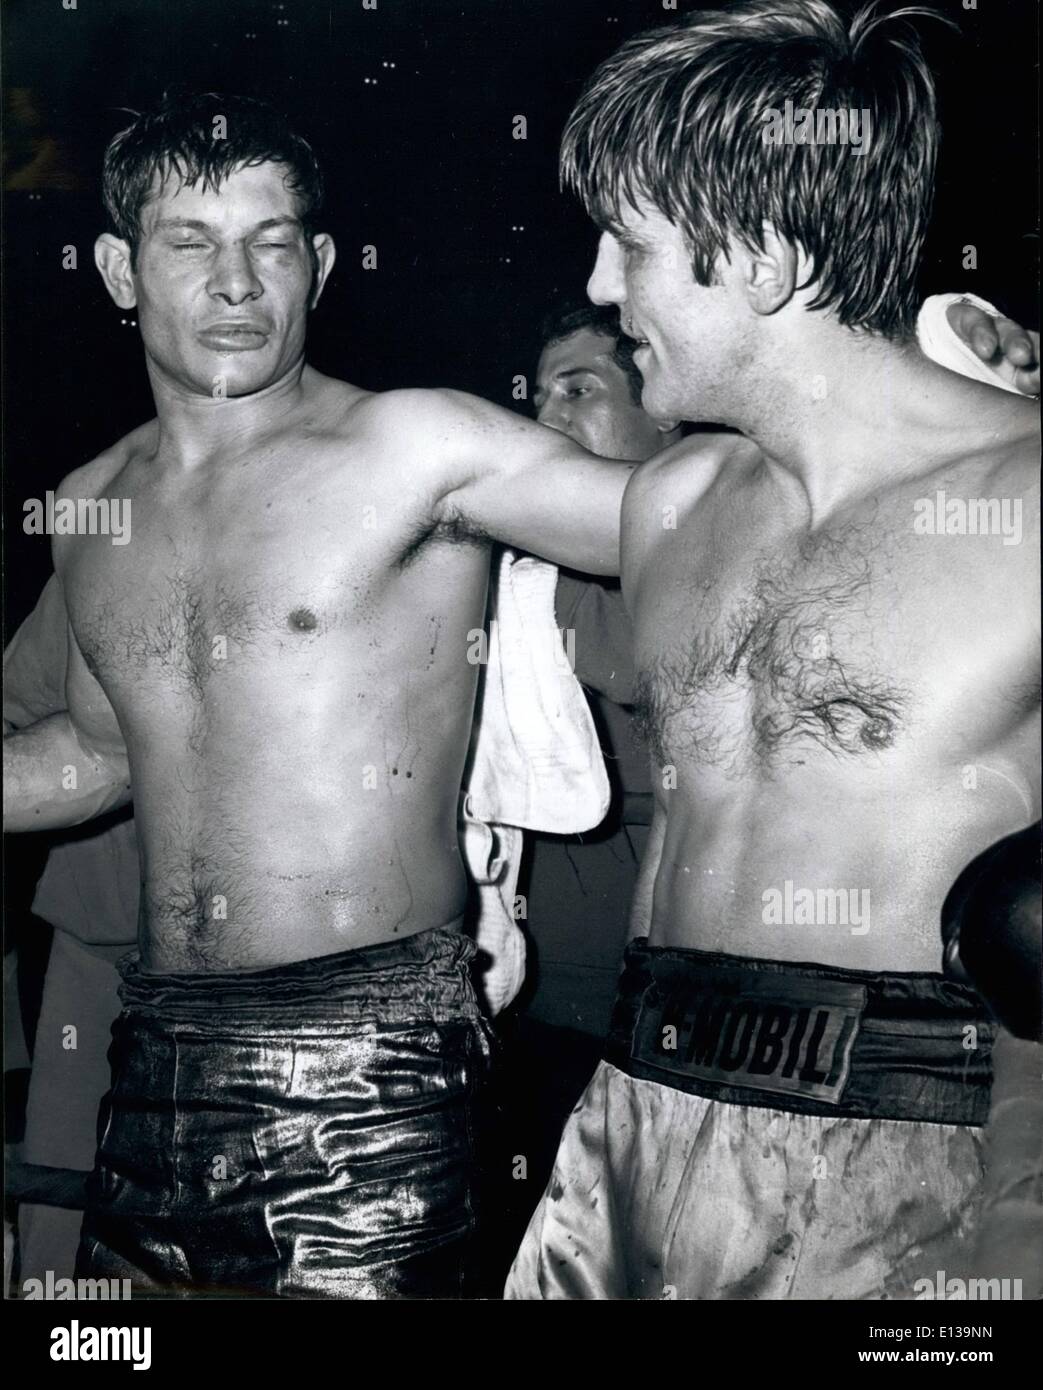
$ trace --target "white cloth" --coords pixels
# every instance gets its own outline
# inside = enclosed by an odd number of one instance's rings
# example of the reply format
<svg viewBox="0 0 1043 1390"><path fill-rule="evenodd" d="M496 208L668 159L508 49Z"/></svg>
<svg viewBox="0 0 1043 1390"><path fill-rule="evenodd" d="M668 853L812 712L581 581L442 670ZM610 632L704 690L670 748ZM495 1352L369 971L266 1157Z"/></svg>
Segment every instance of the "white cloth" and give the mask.
<svg viewBox="0 0 1043 1390"><path fill-rule="evenodd" d="M596 827L608 811L610 791L597 733L583 689L572 671L556 622L554 600L559 571L552 564L505 549L492 579L488 643L460 809L461 848L479 897L476 938L487 964L481 980L488 1008L496 1014L516 996L525 978L525 940L514 907L525 829L565 834Z"/></svg>
<svg viewBox="0 0 1043 1390"><path fill-rule="evenodd" d="M947 293L932 296L925 300L917 319L917 339L924 354L940 365L963 376L1018 394L1018 388L1011 382L1006 380L990 365L982 360L953 330L947 319L947 310L952 304L964 302L976 306L994 318L999 313L994 306L972 294Z"/></svg>

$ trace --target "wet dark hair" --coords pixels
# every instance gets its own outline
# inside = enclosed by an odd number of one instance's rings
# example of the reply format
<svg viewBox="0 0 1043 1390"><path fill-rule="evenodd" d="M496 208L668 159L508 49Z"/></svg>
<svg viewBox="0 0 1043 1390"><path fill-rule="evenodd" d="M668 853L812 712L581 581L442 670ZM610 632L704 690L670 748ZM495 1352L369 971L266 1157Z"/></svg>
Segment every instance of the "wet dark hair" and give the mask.
<svg viewBox="0 0 1043 1390"><path fill-rule="evenodd" d="M917 274L931 209L939 134L933 80L908 16L945 17L918 7L882 13L876 3L862 7L849 22L828 0L747 0L730 8L696 13L678 25L638 34L598 68L581 95L563 133L561 181L576 192L601 228L619 232L622 207L639 197L649 200L686 238L696 283L708 285L731 238L760 249L764 222L808 253L818 291L811 308L831 310L841 324L896 339L912 336L918 307ZM787 103L823 113L867 110L871 135L855 157L844 141L767 144L765 122Z"/></svg>
<svg viewBox="0 0 1043 1390"><path fill-rule="evenodd" d="M560 342L585 329L589 329L613 341L612 359L626 376L633 404L641 406L643 379L632 358L638 343L622 332L618 309L614 306L599 306L572 298L549 311L542 321L539 334L539 350Z"/></svg>
<svg viewBox="0 0 1043 1390"><path fill-rule="evenodd" d="M291 129L284 117L265 101L231 94L188 92L176 89L166 92L157 107L134 115L134 120L111 140L105 151L103 167L103 199L112 232L128 242L135 257L141 236L141 213L153 191L155 176L176 178L180 186L217 190L229 175L239 169L271 162L285 166L287 186L297 199L299 219L310 237L323 201L323 177L311 145Z"/></svg>

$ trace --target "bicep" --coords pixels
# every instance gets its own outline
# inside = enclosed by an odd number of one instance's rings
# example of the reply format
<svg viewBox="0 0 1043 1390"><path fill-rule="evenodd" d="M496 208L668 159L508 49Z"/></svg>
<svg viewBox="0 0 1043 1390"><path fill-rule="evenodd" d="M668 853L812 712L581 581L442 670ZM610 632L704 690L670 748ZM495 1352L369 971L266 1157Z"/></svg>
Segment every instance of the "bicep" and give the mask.
<svg viewBox="0 0 1043 1390"><path fill-rule="evenodd" d="M444 515L508 545L588 573L619 574L619 527L622 497L634 465L598 458L557 432L474 398L452 394L453 420L447 421L443 435L447 460L457 475L440 502Z"/></svg>

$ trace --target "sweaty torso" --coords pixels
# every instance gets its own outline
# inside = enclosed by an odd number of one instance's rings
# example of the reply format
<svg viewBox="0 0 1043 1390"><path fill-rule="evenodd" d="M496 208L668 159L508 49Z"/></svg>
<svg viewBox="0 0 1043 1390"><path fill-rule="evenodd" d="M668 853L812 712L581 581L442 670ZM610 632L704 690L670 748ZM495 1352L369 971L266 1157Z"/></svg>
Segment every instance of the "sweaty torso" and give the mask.
<svg viewBox="0 0 1043 1390"><path fill-rule="evenodd" d="M911 971L940 969L939 912L947 890L964 864L989 843L1039 816L1038 747L1039 711L1035 489L1020 446L983 461L979 453L943 461L910 481L853 501L815 530L789 494L781 495L754 444L735 439L715 463L674 455L631 490L624 511L624 571L635 619L641 721L653 748L653 777L663 831L649 930L650 942L747 956L820 962L857 969ZM937 522L937 493L949 498L1008 498L1008 509L990 512L1009 535L959 535L959 516L949 512L951 532L929 534L927 499Z"/></svg>
<svg viewBox="0 0 1043 1390"><path fill-rule="evenodd" d="M231 448L219 459L188 471L164 467L159 457L137 456L106 482L105 495L132 501L132 539L119 547L104 536L67 537L56 554L77 646L70 661L69 708L87 732L103 737L114 712L128 750L142 862L140 939L148 970L252 969L389 940L458 921L466 893L456 834L457 799L472 714L476 667L467 661L467 631L482 624L488 566L486 545L431 523L438 490L419 438L402 447L402 430L387 430L383 400L313 375L308 407L248 452Z"/></svg>

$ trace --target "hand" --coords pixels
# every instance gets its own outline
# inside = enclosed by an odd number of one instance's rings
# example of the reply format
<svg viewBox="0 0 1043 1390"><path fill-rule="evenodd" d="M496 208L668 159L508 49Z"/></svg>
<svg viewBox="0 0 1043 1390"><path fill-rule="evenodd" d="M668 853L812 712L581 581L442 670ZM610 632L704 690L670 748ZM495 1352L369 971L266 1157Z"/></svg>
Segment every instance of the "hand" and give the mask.
<svg viewBox="0 0 1043 1390"><path fill-rule="evenodd" d="M1012 320L1001 316L993 317L973 304L956 302L947 308L947 319L953 330L981 360L989 364L996 373L1025 395L1038 396L1040 392L1039 333L1024 329Z"/></svg>

